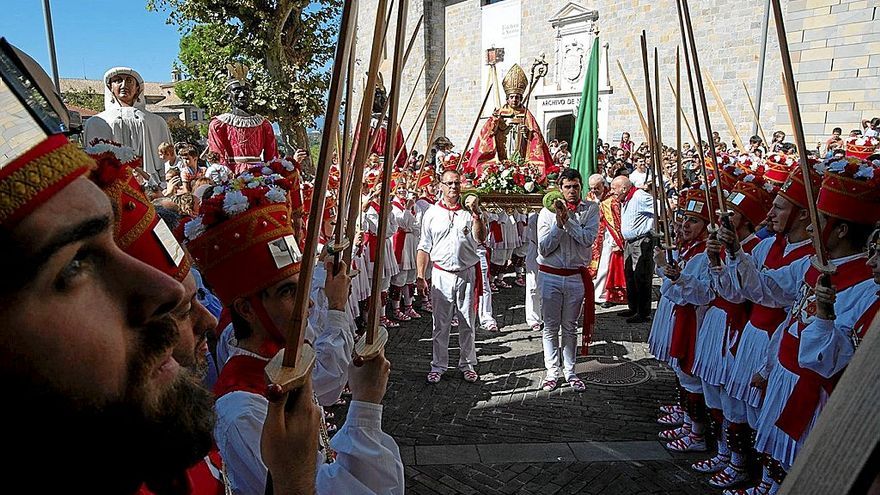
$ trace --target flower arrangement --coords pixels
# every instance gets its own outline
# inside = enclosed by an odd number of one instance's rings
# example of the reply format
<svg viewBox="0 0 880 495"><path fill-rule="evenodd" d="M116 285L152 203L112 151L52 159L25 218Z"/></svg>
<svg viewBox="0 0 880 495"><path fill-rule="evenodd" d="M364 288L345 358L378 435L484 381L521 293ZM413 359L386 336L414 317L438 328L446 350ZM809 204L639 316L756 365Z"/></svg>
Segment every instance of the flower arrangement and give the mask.
<svg viewBox="0 0 880 495"><path fill-rule="evenodd" d="M213 186L210 197L201 202L200 215L186 224L184 230L184 235L189 240L193 240L203 234L206 229L259 207L274 204L286 203L288 199L288 192L292 186L291 181L276 173L265 173L268 167L264 167L259 173L249 172L243 173L226 184Z"/></svg>
<svg viewBox="0 0 880 495"><path fill-rule="evenodd" d="M880 172L877 171L880 166L880 160L869 161L853 157L845 157L836 160L830 159L817 165L816 170L823 174L828 173L833 173L848 178L864 181L872 187L880 187Z"/></svg>
<svg viewBox="0 0 880 495"><path fill-rule="evenodd" d="M527 194L541 193L548 186L548 179L536 166L527 164L518 164L512 161L507 161L500 163L490 163L483 168L482 175L473 182L478 191L486 193Z"/></svg>

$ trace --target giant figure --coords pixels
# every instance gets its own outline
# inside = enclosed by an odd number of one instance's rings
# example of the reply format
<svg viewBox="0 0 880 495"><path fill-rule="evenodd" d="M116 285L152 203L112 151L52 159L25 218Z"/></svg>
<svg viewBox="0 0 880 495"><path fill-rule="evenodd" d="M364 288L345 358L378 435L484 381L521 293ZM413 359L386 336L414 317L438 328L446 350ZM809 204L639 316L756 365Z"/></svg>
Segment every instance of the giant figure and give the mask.
<svg viewBox="0 0 880 495"><path fill-rule="evenodd" d="M229 78L226 88L231 106L230 112L221 114L213 118L209 124L208 145L210 150L218 154L221 163L225 164L236 174L242 173L255 164L270 161L278 157L277 144L272 126L264 117L250 112L251 98L251 88L247 78L248 67L238 63L228 64Z"/></svg>
<svg viewBox="0 0 880 495"><path fill-rule="evenodd" d="M104 84L105 110L93 117L85 121L83 132L84 145L88 146L96 138L112 141L133 149L137 155L142 157L143 170L150 175L150 181L165 186L164 164L158 153L158 147L161 142L173 142L166 121L161 117L146 110L146 100L144 94L144 80L138 72L128 67L113 67L104 74Z"/></svg>

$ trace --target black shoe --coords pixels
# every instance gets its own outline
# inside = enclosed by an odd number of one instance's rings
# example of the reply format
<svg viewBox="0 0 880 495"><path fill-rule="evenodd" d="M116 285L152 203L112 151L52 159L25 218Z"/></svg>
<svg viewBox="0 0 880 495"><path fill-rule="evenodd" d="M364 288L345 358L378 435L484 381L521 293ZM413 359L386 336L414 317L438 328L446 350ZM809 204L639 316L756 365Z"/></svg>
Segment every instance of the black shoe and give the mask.
<svg viewBox="0 0 880 495"><path fill-rule="evenodd" d="M618 313L618 316L627 318L635 316L638 312L628 309L620 313Z"/></svg>
<svg viewBox="0 0 880 495"><path fill-rule="evenodd" d="M602 303L601 306L603 308L607 309L617 305L618 304L614 303L606 301L607 302Z"/></svg>
<svg viewBox="0 0 880 495"><path fill-rule="evenodd" d="M626 322L631 324L649 322L650 318L640 315L636 315L630 317L626 319Z"/></svg>

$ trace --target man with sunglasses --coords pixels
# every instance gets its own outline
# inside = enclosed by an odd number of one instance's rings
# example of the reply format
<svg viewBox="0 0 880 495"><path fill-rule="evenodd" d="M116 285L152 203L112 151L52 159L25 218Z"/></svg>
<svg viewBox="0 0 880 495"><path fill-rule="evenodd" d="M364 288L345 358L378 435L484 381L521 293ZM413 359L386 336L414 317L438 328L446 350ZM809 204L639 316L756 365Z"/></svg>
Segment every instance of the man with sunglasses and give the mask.
<svg viewBox="0 0 880 495"><path fill-rule="evenodd" d="M433 309L432 356L431 369L427 376L427 382L437 384L448 367L449 336L453 317L457 316L459 321L459 345L460 349L459 366L466 381L475 382L479 377L475 369L477 362L474 339L476 326L476 299L481 295L483 288L477 244L486 240L486 229L482 218L478 198L470 196L466 210L461 204L461 174L455 170L445 170L440 178L441 198L424 213L421 225L421 234L417 257L417 285L423 292L427 290L425 276L428 265L433 264L431 297Z"/></svg>

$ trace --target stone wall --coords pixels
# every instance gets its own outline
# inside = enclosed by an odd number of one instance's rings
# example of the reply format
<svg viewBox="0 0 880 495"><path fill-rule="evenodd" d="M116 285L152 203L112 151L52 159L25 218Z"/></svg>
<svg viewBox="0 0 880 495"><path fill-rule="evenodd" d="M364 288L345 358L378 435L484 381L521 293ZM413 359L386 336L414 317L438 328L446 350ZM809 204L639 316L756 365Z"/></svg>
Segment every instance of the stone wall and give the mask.
<svg viewBox="0 0 880 495"><path fill-rule="evenodd" d="M808 144L823 141L834 127L857 128L861 119L880 115L880 23L877 0L782 0ZM418 83L426 90L417 92L403 126L407 131L446 55L451 59L425 128L421 131L417 147L422 150L445 84L450 90L441 130L460 148L466 140L482 98L481 75L482 64L480 0L410 0L410 26L425 11L426 25L410 59L404 93L405 98L425 57L429 59L428 77ZM619 60L631 82L640 106L644 109L644 82L639 41L642 28L647 32L649 47L659 47L664 143L674 143L674 101L666 76L674 79L675 51L680 42L675 0L607 0L598 4L578 0L579 5L599 12L600 43L609 43L609 78L613 91L609 100L609 137L617 141L622 131L630 131L637 142L643 139L638 117L615 62ZM755 98L764 4L758 0L747 2L731 0L689 1L702 69L713 77L741 138L746 142L753 131L754 119L742 83ZM534 58L544 53L552 68L556 35L548 19L568 4L569 0L522 0L521 63L527 71ZM768 137L776 128L791 133L781 82L781 65L774 21L770 15L761 117L761 124ZM705 91L710 110L712 127L729 143L732 138L708 84ZM358 31L361 74L366 70L367 30L371 33L374 11L367 7L360 11L361 20L369 19L369 28ZM692 128L694 124L686 79L682 76L683 106ZM543 84L554 84L552 70ZM682 140L692 141L685 128Z"/></svg>

